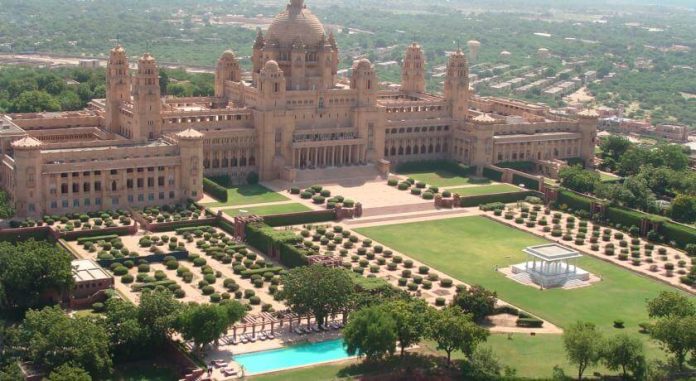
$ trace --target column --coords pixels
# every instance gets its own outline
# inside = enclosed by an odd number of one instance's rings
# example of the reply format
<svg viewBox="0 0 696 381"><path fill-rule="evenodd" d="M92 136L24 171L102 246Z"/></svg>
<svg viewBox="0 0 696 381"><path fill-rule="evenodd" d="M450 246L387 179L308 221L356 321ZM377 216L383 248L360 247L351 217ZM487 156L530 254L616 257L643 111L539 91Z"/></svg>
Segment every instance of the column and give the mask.
<svg viewBox="0 0 696 381"><path fill-rule="evenodd" d="M327 167L327 166L328 160L327 162L328 156L328 147L323 147L323 167Z"/></svg>
<svg viewBox="0 0 696 381"><path fill-rule="evenodd" d="M338 165L341 166L343 165L344 157L344 147L342 144L340 147L340 153L339 158Z"/></svg>

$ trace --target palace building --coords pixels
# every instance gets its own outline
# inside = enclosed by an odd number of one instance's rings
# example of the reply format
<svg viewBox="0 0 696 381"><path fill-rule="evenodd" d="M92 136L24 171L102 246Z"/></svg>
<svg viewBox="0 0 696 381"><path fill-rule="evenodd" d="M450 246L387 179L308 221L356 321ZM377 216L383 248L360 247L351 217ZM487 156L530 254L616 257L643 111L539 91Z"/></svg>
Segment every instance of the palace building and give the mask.
<svg viewBox="0 0 696 381"><path fill-rule="evenodd" d="M244 73L234 52L224 51L216 66L214 97L166 98L160 94L158 65L148 52L138 59L137 70L131 73L125 48L118 46L111 50L107 67L106 99L93 100L87 109L77 112L14 114L0 116L1 186L7 190L20 216L56 215L68 212L113 209L177 203L189 199L198 200L203 196L202 177L227 175L236 183L244 183L249 173L256 172L262 181L281 179L293 183L322 176L338 176L349 167L378 173L397 163L418 160L452 159L482 169L487 165L513 161L534 161L541 166L576 157L591 165L594 153L597 117L593 112L583 112L576 119L554 114L548 107L509 99L478 97L470 89L467 57L461 50L449 55L443 95L426 93L425 55L418 44L408 46L404 55L400 90L382 90L372 62L365 59L354 62L349 79L338 79L339 52L335 39L301 0L291 0L284 11L277 15L266 34L259 32L253 47L252 73Z"/></svg>

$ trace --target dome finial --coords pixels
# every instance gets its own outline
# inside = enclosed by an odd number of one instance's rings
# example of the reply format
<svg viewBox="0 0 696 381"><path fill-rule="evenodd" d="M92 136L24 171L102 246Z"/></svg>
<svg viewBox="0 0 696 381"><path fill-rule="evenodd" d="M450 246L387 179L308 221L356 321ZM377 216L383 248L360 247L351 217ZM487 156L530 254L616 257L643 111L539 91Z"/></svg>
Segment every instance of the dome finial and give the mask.
<svg viewBox="0 0 696 381"><path fill-rule="evenodd" d="M291 0L290 4L291 6L292 7L301 9L304 8L304 0Z"/></svg>

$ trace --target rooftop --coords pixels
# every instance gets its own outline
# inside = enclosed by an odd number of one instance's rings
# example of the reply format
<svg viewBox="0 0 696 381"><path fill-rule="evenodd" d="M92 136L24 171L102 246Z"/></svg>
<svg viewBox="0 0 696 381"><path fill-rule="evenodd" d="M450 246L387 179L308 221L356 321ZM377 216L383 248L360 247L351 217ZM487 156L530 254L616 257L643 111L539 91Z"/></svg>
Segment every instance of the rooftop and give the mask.
<svg viewBox="0 0 696 381"><path fill-rule="evenodd" d="M110 275L94 261L86 259L79 260L73 260L71 264L73 275L75 282L83 282L101 280L106 280L111 279Z"/></svg>
<svg viewBox="0 0 696 381"><path fill-rule="evenodd" d="M541 245L528 247L522 251L536 258L549 262L560 261L583 257L580 253L574 250L559 244L552 243Z"/></svg>

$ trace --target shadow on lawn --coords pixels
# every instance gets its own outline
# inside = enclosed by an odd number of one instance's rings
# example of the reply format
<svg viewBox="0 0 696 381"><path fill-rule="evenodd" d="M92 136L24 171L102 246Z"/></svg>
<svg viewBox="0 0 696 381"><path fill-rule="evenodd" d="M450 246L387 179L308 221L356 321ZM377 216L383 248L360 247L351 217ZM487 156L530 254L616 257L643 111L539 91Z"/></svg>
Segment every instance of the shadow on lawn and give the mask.
<svg viewBox="0 0 696 381"><path fill-rule="evenodd" d="M449 369L445 366L443 357L413 353L406 353L403 358L398 356L393 356L389 358L377 361L370 361L366 360L349 366L339 371L337 376L344 378L349 377L369 381L384 381L411 380L415 381L436 380L442 380L442 381L458 379L459 374L454 366Z"/></svg>
<svg viewBox="0 0 696 381"><path fill-rule="evenodd" d="M261 196L272 193L276 193L271 190L261 185L241 185L243 186L232 187L228 187L228 190L235 190L240 195L246 197L252 197Z"/></svg>

